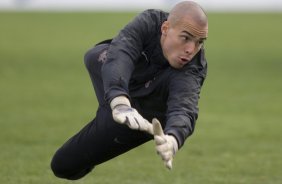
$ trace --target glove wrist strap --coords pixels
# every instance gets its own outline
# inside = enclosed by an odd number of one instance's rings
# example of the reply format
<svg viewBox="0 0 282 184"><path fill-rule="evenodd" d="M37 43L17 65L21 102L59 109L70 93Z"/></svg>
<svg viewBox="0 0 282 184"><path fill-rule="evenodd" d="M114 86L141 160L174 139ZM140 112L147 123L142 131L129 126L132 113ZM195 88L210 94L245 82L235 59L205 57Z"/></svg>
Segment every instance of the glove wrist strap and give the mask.
<svg viewBox="0 0 282 184"><path fill-rule="evenodd" d="M115 97L110 103L110 106L112 110L118 105L126 105L130 107L131 107L130 101L129 101L127 97L123 96L117 96L119 97Z"/></svg>

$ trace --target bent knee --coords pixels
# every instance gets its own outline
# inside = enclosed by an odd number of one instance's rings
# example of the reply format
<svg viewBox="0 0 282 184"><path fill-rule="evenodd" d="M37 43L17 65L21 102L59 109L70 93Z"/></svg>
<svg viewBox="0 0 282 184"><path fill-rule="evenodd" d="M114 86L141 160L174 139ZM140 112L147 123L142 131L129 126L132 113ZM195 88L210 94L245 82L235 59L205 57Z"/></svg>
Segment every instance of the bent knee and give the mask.
<svg viewBox="0 0 282 184"><path fill-rule="evenodd" d="M94 166L83 168L84 169L78 168L73 168L70 164L69 162L65 162L63 159L59 159L58 156L55 155L52 160L51 163L51 169L56 177L57 177L70 180L77 180L83 177L91 171L94 167Z"/></svg>
<svg viewBox="0 0 282 184"><path fill-rule="evenodd" d="M97 67L106 61L107 57L107 53L108 45L102 44L104 45L99 45L87 51L85 55L84 56L84 62L87 69L92 69Z"/></svg>
<svg viewBox="0 0 282 184"><path fill-rule="evenodd" d="M51 169L56 177L67 179L71 177L72 175L71 170L70 172L70 168L67 168L65 164L58 158L59 157L55 155L52 160L51 163Z"/></svg>

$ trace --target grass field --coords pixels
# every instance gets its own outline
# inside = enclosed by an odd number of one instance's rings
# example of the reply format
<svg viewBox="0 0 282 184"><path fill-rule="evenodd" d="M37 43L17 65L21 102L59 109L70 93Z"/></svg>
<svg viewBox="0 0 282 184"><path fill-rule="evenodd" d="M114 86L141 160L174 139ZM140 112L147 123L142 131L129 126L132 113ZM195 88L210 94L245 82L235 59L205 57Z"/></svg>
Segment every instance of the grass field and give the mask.
<svg viewBox="0 0 282 184"><path fill-rule="evenodd" d="M97 106L91 83L83 63L83 56L87 49L97 42L114 36L136 13L7 13L1 12L0 17L0 156L0 184L64 184L68 183L87 184L109 184L113 183L128 184L162 184L166 183L183 184L282 184L282 178L282 104L282 47L281 43L282 23L282 14L235 14L209 13L209 38L206 44L206 48L209 65L208 77L202 90L200 102L200 113L195 133L177 154L174 161L174 167L171 172L167 171L156 154L151 142L97 167L96 170L83 179L75 182L71 182L55 178L50 169L50 160L56 149L68 138L94 117Z"/></svg>

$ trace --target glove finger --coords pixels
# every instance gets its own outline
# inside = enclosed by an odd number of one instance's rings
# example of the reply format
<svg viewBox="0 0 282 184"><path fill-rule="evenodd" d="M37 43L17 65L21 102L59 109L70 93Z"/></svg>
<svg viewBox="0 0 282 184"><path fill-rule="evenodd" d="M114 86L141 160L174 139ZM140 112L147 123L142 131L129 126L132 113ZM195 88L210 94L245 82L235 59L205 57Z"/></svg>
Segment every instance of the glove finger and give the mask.
<svg viewBox="0 0 282 184"><path fill-rule="evenodd" d="M139 129L137 130L145 131L150 134L153 135L153 129L152 125L149 121L145 119L140 115L136 109L133 109L133 110L130 115L132 118L133 116L134 121L131 121L130 119L132 126L133 127L135 128L133 129ZM135 125L132 124L134 123Z"/></svg>
<svg viewBox="0 0 282 184"><path fill-rule="evenodd" d="M145 119L147 125L147 129L145 131L150 134L153 135L154 135L153 130L153 126L150 122Z"/></svg>
<svg viewBox="0 0 282 184"><path fill-rule="evenodd" d="M144 118L138 113L136 109L133 109L133 113L131 115L131 123L134 128L134 129L143 130L144 130L143 125L144 127Z"/></svg>
<svg viewBox="0 0 282 184"><path fill-rule="evenodd" d="M154 135L164 136L164 133L161 125L158 119L155 118L152 120L153 128Z"/></svg>
<svg viewBox="0 0 282 184"><path fill-rule="evenodd" d="M145 131L150 134L153 135L153 127L151 123L147 120L142 117L142 118L139 122L140 130Z"/></svg>
<svg viewBox="0 0 282 184"><path fill-rule="evenodd" d="M147 127L145 119L136 111L133 116L134 116L134 120L137 125L138 125L138 129L142 131L146 130Z"/></svg>
<svg viewBox="0 0 282 184"><path fill-rule="evenodd" d="M134 116L127 116L127 124L131 129L135 129L135 130L139 129L139 125L137 120L136 120Z"/></svg>
<svg viewBox="0 0 282 184"><path fill-rule="evenodd" d="M173 159L170 160L165 163L165 165L170 171L172 168L172 163Z"/></svg>

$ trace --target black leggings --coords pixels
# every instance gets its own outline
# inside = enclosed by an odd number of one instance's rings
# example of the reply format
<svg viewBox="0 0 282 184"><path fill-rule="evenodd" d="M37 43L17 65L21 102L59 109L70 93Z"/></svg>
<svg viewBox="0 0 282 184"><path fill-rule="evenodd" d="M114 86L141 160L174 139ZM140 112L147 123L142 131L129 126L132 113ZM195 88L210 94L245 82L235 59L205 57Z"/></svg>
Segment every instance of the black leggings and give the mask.
<svg viewBox="0 0 282 184"><path fill-rule="evenodd" d="M108 44L101 44L91 49L86 53L84 62L89 72L99 104L98 111L97 109L96 117L76 134L72 137L57 150L51 162L51 167L54 173L58 177L73 180L80 179L92 170L95 166L126 152L152 139L152 136L146 133L129 129L126 125L121 125L115 122L112 117L112 113L109 104L106 103L104 99L104 92L101 77L101 67L104 61L104 57L108 48Z"/></svg>

